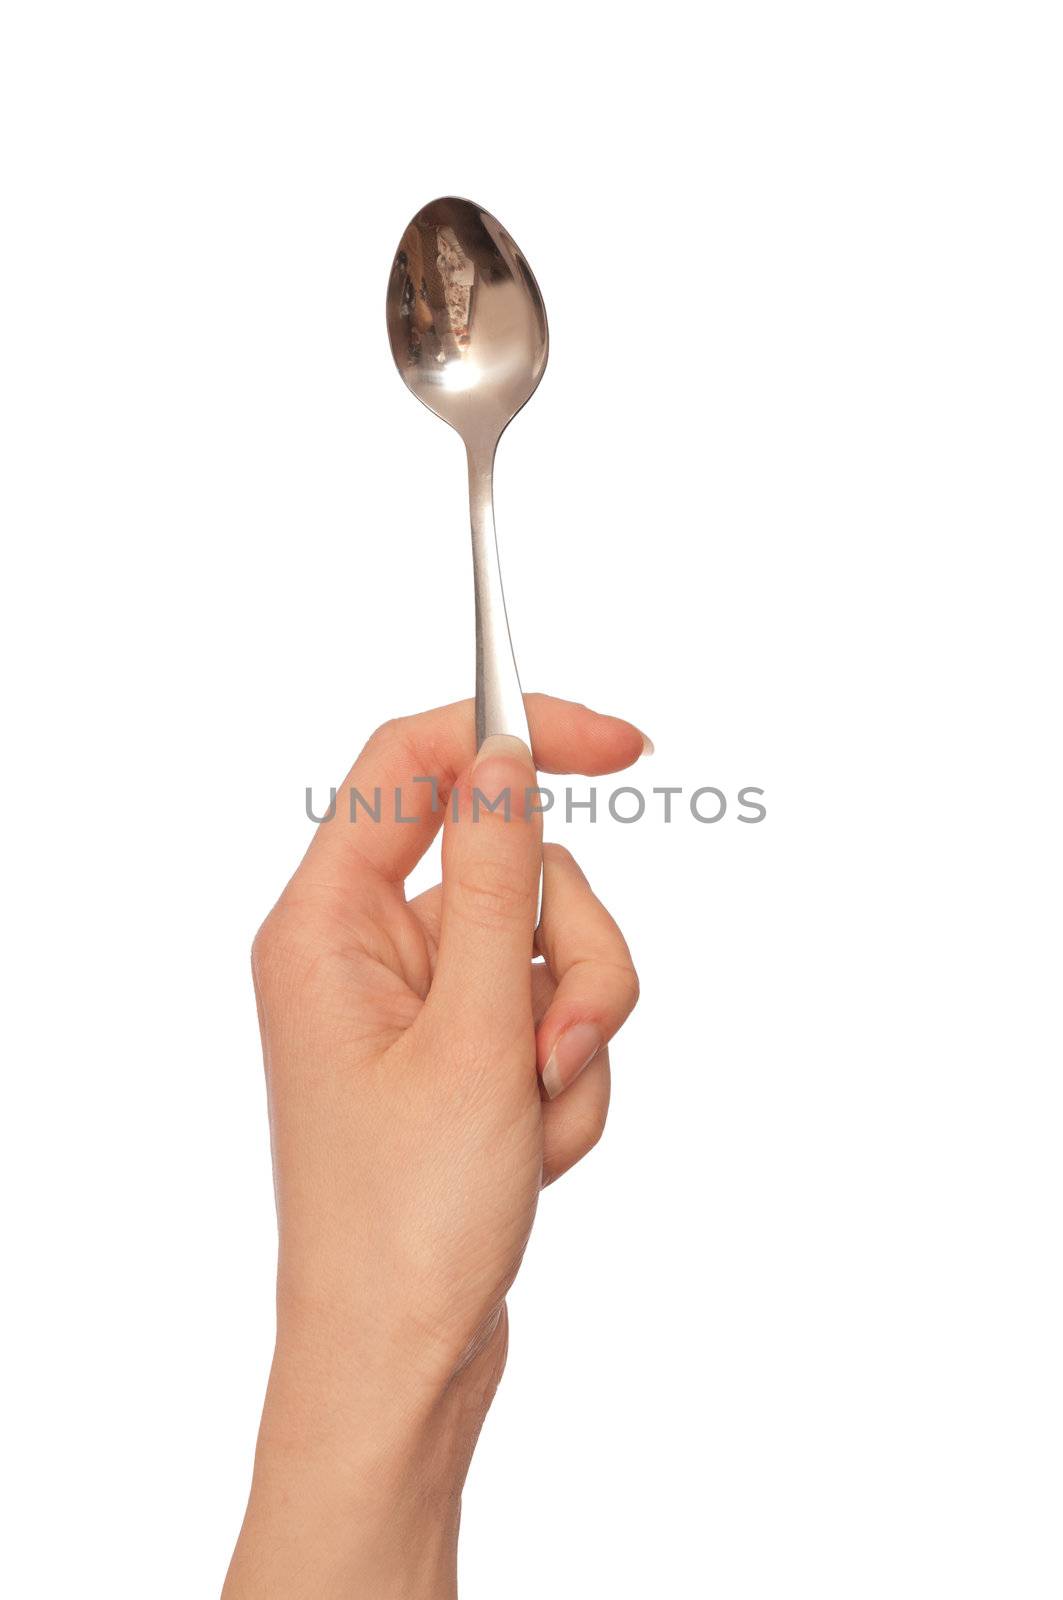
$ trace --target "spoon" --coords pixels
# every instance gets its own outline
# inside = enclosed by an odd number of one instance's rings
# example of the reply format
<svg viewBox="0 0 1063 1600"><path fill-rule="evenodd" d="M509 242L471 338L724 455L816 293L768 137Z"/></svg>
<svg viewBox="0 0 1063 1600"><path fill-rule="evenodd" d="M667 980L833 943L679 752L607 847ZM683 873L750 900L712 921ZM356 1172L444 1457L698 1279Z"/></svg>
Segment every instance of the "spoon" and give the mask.
<svg viewBox="0 0 1063 1600"><path fill-rule="evenodd" d="M387 293L387 323L393 358L404 381L418 399L459 433L467 451L476 615L476 743L498 734L517 736L531 748L528 724L506 615L493 514L493 465L499 436L535 391L547 363L548 333L544 303L528 263L510 235L491 214L464 198L442 197L423 207L407 226L396 253Z"/></svg>

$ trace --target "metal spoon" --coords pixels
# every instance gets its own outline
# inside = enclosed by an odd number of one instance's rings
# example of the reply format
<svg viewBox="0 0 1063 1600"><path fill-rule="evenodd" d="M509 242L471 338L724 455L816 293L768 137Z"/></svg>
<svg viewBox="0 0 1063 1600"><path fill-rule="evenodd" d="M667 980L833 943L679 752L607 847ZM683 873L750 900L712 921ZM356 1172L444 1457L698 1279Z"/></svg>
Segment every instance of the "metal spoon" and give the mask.
<svg viewBox="0 0 1063 1600"><path fill-rule="evenodd" d="M510 235L492 215L468 200L444 196L423 207L406 227L396 254L387 294L387 325L394 360L406 384L424 404L461 434L467 450L476 612L476 747L493 734L516 735L530 746L528 724L506 616L494 524L492 489L494 455L500 435L536 389L548 360L548 329L543 301L529 265Z"/></svg>

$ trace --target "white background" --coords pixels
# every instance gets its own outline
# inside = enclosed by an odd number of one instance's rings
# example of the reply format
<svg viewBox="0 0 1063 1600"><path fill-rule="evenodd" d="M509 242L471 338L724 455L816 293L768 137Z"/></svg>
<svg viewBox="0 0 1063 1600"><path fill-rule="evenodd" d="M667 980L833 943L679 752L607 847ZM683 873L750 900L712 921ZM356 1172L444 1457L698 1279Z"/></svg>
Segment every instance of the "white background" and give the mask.
<svg viewBox="0 0 1063 1600"><path fill-rule="evenodd" d="M336 781L377 722L471 692L472 615L461 446L399 384L385 338L382 293L407 216L436 193L469 194L497 212L529 255L550 309L551 367L499 452L496 510L523 682L631 717L657 741L640 782L766 789L765 824L557 824L631 937L645 996L615 1054L615 1104L604 1144L546 1198L512 1307L511 1363L469 1478L463 1536L463 1599L675 1595L721 1600L1057 1598L1063 1585L1059 789L1060 53L1053 6L924 4L613 8L12 3L0 39L4 779L3 1404L7 1480L0 1585L6 1595L181 1600L217 1592L241 1515L271 1339L273 1215L248 943L308 840L302 791Z"/></svg>

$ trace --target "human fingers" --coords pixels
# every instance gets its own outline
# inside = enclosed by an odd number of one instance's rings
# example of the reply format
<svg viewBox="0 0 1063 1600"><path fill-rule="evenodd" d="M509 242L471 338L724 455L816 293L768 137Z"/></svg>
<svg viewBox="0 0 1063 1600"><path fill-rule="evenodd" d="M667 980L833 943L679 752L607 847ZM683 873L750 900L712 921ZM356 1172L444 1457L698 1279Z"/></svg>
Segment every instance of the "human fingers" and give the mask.
<svg viewBox="0 0 1063 1600"><path fill-rule="evenodd" d="M567 1090L620 1027L637 1002L639 987L629 949L617 924L592 891L578 864L564 847L552 843L544 848L543 918L537 940L557 983L557 991L537 1031L537 1060L546 1095L551 1101Z"/></svg>
<svg viewBox="0 0 1063 1600"><path fill-rule="evenodd" d="M372 735L336 794L335 817L317 829L300 871L305 878L337 887L353 887L367 875L399 884L408 876L440 828L458 775L467 769L475 754L473 702L464 701L386 723ZM598 775L630 766L649 744L633 724L554 697L532 694L525 697L536 765L540 771Z"/></svg>

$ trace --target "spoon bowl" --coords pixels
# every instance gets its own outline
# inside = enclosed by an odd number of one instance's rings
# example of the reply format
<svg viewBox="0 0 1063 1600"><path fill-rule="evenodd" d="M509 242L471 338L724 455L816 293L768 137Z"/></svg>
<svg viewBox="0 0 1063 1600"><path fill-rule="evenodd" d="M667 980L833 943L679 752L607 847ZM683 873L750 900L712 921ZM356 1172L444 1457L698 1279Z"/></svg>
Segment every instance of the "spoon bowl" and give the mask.
<svg viewBox="0 0 1063 1600"><path fill-rule="evenodd" d="M395 256L387 296L387 324L394 361L407 386L432 411L455 428L469 446L496 443L499 435L536 390L548 357L548 327L542 298L528 263L510 235L492 215L470 201L445 196L424 207L408 224Z"/></svg>

